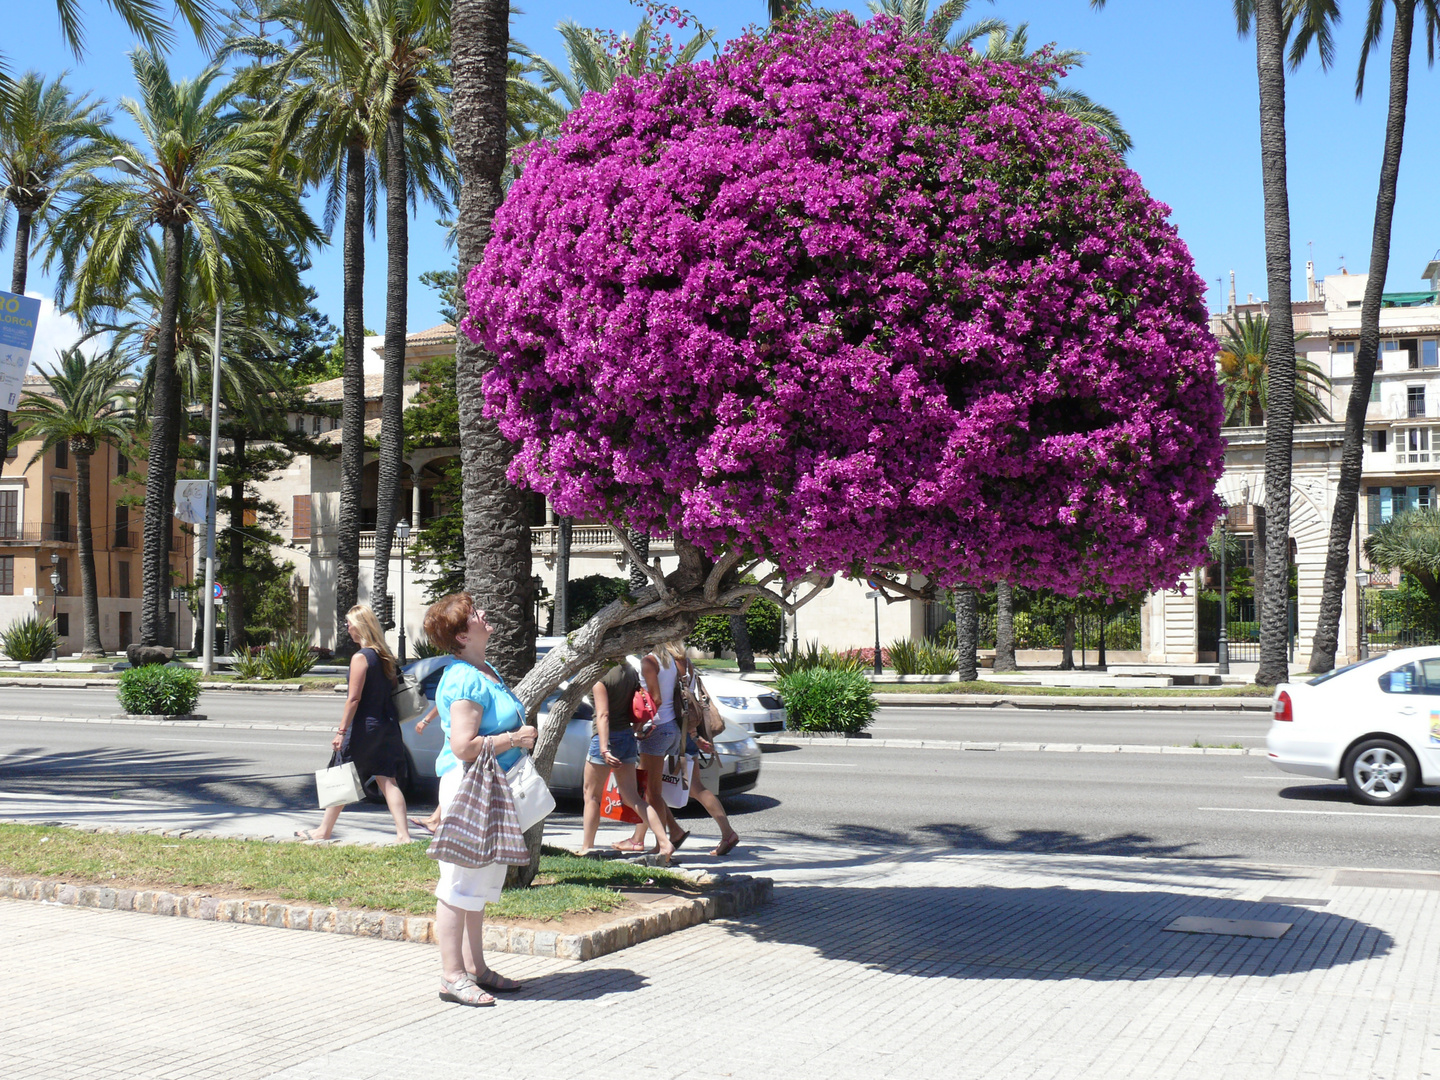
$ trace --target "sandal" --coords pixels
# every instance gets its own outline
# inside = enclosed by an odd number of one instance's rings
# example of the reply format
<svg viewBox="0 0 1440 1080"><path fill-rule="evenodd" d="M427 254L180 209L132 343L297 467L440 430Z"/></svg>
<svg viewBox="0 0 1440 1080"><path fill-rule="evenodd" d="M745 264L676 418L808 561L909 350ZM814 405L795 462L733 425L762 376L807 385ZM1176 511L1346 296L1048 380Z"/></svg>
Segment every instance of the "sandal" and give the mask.
<svg viewBox="0 0 1440 1080"><path fill-rule="evenodd" d="M421 819L414 817L409 817L407 820L411 826L432 835L434 834L434 830L427 825L425 819Z"/></svg>
<svg viewBox="0 0 1440 1080"><path fill-rule="evenodd" d="M613 842L610 846L614 850L627 853L643 853L646 849L643 843L638 843L632 839Z"/></svg>
<svg viewBox="0 0 1440 1080"><path fill-rule="evenodd" d="M710 852L710 855L714 857L723 857L727 855L738 845L739 838L738 833L727 840L723 840L719 845Z"/></svg>
<svg viewBox="0 0 1440 1080"><path fill-rule="evenodd" d="M517 992L523 989L522 984L504 976L487 967L483 975L475 976L475 980L480 987L491 993L510 993Z"/></svg>
<svg viewBox="0 0 1440 1080"><path fill-rule="evenodd" d="M442 977L439 995L440 1000L475 1007L493 1006L496 1002L495 998L481 989L474 977L467 973L450 983Z"/></svg>
<svg viewBox="0 0 1440 1080"><path fill-rule="evenodd" d="M332 838L316 835L318 830L297 830L294 834L295 838L307 842L327 842Z"/></svg>
<svg viewBox="0 0 1440 1080"><path fill-rule="evenodd" d="M685 841L690 837L691 833L690 831L683 831L679 839L672 840L672 844L673 850L678 851Z"/></svg>

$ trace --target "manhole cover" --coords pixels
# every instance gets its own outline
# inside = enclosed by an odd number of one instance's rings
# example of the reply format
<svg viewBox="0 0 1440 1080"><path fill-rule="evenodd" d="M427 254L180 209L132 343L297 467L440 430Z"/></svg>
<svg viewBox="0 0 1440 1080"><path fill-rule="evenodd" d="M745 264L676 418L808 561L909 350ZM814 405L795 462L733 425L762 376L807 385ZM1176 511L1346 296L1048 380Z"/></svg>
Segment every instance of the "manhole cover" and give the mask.
<svg viewBox="0 0 1440 1080"><path fill-rule="evenodd" d="M1333 883L1338 886L1376 888L1424 890L1440 890L1440 874L1353 870L1336 871Z"/></svg>
<svg viewBox="0 0 1440 1080"><path fill-rule="evenodd" d="M1284 935L1293 924L1288 922L1232 919L1211 917L1179 917L1163 929L1167 931L1188 933L1266 938L1278 938Z"/></svg>
<svg viewBox="0 0 1440 1080"><path fill-rule="evenodd" d="M1329 899L1321 899L1268 895L1261 898L1259 902L1300 906L1328 906Z"/></svg>

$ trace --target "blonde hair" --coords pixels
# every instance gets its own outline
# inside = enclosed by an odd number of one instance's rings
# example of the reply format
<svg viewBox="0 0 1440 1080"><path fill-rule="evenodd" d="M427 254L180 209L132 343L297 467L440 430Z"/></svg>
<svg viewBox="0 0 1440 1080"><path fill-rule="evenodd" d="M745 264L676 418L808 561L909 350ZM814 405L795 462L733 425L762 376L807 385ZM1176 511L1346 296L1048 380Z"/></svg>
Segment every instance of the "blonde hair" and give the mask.
<svg viewBox="0 0 1440 1080"><path fill-rule="evenodd" d="M382 629L374 612L368 605L358 604L348 610L346 618L347 624L358 631L361 645L375 650L381 660L387 679L393 682L396 677L398 665L396 659L386 643Z"/></svg>
<svg viewBox="0 0 1440 1080"><path fill-rule="evenodd" d="M673 660L684 660L686 655L683 643L677 639L672 639L658 644L653 648L652 653L656 658L661 669L669 669Z"/></svg>

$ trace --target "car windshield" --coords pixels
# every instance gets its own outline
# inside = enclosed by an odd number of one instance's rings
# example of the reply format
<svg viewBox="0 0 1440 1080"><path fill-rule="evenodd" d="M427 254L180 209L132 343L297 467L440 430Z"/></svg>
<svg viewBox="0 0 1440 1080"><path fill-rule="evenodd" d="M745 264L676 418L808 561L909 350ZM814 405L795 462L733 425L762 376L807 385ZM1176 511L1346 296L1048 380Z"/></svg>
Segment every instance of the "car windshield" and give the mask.
<svg viewBox="0 0 1440 1080"><path fill-rule="evenodd" d="M1308 685L1318 685L1345 673L1375 662L1383 658L1385 654L1380 654L1332 670L1308 681Z"/></svg>

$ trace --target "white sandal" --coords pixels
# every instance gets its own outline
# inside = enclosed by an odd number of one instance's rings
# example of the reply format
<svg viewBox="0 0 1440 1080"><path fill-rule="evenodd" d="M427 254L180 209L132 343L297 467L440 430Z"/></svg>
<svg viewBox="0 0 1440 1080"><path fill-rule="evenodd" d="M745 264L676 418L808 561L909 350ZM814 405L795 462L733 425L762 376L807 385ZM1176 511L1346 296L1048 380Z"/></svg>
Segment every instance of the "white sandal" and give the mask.
<svg viewBox="0 0 1440 1080"><path fill-rule="evenodd" d="M452 983L446 981L442 975L439 996L441 1000L474 1007L494 1006L496 1002L494 997L480 988L474 977L467 972Z"/></svg>

